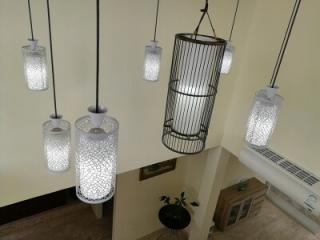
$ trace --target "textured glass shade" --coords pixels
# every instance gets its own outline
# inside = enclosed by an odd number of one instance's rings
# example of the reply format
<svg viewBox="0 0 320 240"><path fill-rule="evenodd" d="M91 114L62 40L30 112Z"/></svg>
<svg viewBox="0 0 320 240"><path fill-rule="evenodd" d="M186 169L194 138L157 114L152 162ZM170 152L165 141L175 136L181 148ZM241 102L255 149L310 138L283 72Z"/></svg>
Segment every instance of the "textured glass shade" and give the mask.
<svg viewBox="0 0 320 240"><path fill-rule="evenodd" d="M144 72L144 80L151 81L158 81L159 79L160 66L161 58L161 54L162 50L161 47L157 46L157 42L153 41L151 41L150 45L146 46L145 49L145 53Z"/></svg>
<svg viewBox="0 0 320 240"><path fill-rule="evenodd" d="M28 88L31 90L39 91L48 89L48 75L47 70L46 51L44 47L37 45L37 40L33 40L35 41L30 41L30 45L22 47L24 66L24 73L25 79L27 83Z"/></svg>
<svg viewBox="0 0 320 240"><path fill-rule="evenodd" d="M230 71L232 64L233 56L234 52L234 48L231 42L229 41L227 41L227 43L223 59L222 63L221 72L223 74L228 74Z"/></svg>
<svg viewBox="0 0 320 240"><path fill-rule="evenodd" d="M276 89L267 87L266 89L263 89L258 92L255 97L250 115L249 116L247 124L247 130L245 140L249 145L259 148L263 148L267 147L269 140L270 140L277 122L278 117L283 98L275 93Z"/></svg>
<svg viewBox="0 0 320 240"><path fill-rule="evenodd" d="M70 123L67 121L60 119L62 118L56 119L52 118L43 124L44 149L44 153L47 164L48 169L55 172L64 171L69 168L69 164L71 152L71 148Z"/></svg>
<svg viewBox="0 0 320 240"><path fill-rule="evenodd" d="M166 112L162 138L162 143L169 149L176 152L186 154L193 154L201 152L204 149L210 123L219 81L223 56L226 44L225 40L205 35L198 35L182 33L183 34L176 34L173 52L171 71L166 106Z"/></svg>
<svg viewBox="0 0 320 240"><path fill-rule="evenodd" d="M92 113L91 116L86 116L79 119L75 122L76 130L76 150L75 154L76 160L76 192L79 199L87 203L95 204L104 202L108 200L113 196L115 189L117 152L118 148L118 129L119 125L116 119L106 116L104 113L100 114L96 114Z"/></svg>

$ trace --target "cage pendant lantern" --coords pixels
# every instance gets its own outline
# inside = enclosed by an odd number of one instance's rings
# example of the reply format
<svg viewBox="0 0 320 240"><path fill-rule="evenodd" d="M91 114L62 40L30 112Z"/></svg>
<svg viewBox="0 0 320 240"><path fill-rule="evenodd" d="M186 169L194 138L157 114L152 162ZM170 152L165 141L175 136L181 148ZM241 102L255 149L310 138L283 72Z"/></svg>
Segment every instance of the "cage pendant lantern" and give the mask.
<svg viewBox="0 0 320 240"><path fill-rule="evenodd" d="M283 59L296 17L300 6L301 0L296 0L284 38L278 56L277 61L274 68L272 77L269 85L264 89L258 91L254 99L247 123L245 138L246 143L250 146L257 148L263 148L267 147L272 135L275 128L283 99L281 96L277 94L278 88L275 84L280 67Z"/></svg>
<svg viewBox="0 0 320 240"><path fill-rule="evenodd" d="M176 34L175 38L172 61L170 78L168 88L166 108L162 139L163 144L169 149L177 153L190 154L199 153L204 149L218 86L223 56L227 42L223 39L217 38L208 11L208 2L207 0L205 8L201 10L203 13L194 33L184 33ZM208 18L213 32L213 36L202 35L198 34L201 23L206 15Z"/></svg>
<svg viewBox="0 0 320 240"><path fill-rule="evenodd" d="M233 57L235 49L232 43L232 36L235 24L239 6L240 0L237 0L236 6L234 14L231 28L230 32L229 39L227 42L222 64L221 71L222 74L228 74L230 71L232 65Z"/></svg>
<svg viewBox="0 0 320 240"><path fill-rule="evenodd" d="M54 114L50 115L50 120L43 123L43 134L44 150L44 154L47 164L47 166L50 171L59 172L67 170L69 166L71 151L71 142L70 123L67 121L62 119L62 115L59 115L57 110L56 89L54 69L53 50L52 43L51 24L50 9L50 5L49 0L47 0L48 27L49 29L50 54L51 58L52 80L53 97L54 109Z"/></svg>
<svg viewBox="0 0 320 240"><path fill-rule="evenodd" d="M159 80L160 67L161 59L162 47L158 46L158 42L156 41L157 27L158 23L159 5L159 0L157 0L156 16L154 34L153 40L145 47L145 55L144 64L143 75L143 79L147 81L154 82Z"/></svg>
<svg viewBox="0 0 320 240"><path fill-rule="evenodd" d="M116 166L118 147L118 133L119 125L117 120L106 115L107 109L99 105L99 22L100 4L99 0L96 0L97 14L97 53L96 86L96 105L88 108L89 115L80 118L75 122L76 130L75 136L76 140L75 146L76 168L76 194L81 201L91 204L95 204L105 202L114 196L116 179Z"/></svg>
<svg viewBox="0 0 320 240"><path fill-rule="evenodd" d="M24 74L25 80L27 84L28 89L36 91L40 91L48 89L48 77L47 66L46 51L45 47L38 45L38 41L34 37L31 10L30 0L28 0L29 20L30 21L31 37L29 40L29 45L23 46L22 49L24 69Z"/></svg>

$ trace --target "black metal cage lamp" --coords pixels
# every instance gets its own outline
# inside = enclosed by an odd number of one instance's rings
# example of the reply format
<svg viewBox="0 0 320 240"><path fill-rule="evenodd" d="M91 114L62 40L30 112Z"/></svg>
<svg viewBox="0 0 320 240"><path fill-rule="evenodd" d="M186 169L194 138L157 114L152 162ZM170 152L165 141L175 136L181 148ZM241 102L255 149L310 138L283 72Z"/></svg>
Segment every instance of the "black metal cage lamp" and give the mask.
<svg viewBox="0 0 320 240"><path fill-rule="evenodd" d="M169 149L175 152L185 154L195 154L200 152L204 149L210 123L219 81L222 62L226 45L226 40L217 38L208 12L208 4L206 0L206 7L200 11L204 12L194 33L184 33L176 34L173 53L170 78L168 88L166 108L162 139L163 144ZM205 15L208 16L213 32L213 36L202 35L198 34L198 30Z"/></svg>

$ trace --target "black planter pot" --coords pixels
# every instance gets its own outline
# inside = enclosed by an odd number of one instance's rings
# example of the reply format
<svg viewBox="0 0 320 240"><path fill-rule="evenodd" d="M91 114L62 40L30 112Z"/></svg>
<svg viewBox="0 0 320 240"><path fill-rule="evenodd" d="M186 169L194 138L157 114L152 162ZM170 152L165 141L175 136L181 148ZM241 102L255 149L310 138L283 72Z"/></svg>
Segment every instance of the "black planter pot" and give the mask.
<svg viewBox="0 0 320 240"><path fill-rule="evenodd" d="M179 230L186 228L190 223L191 221L191 217L188 211L183 207L172 204L170 204L161 208L159 212L159 219L161 223L165 226L170 229Z"/></svg>

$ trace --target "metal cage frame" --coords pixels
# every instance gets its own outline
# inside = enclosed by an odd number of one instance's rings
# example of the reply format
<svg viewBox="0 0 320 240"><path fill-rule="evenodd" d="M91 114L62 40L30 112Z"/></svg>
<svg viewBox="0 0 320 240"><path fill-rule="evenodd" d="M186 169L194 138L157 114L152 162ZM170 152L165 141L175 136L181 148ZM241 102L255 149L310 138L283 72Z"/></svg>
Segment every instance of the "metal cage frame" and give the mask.
<svg viewBox="0 0 320 240"><path fill-rule="evenodd" d="M223 39L211 36L188 33L178 33L175 37L170 77L168 88L165 116L163 127L162 143L169 149L175 152L185 154L195 154L200 152L204 149L210 123L219 81L223 57L227 42Z"/></svg>

